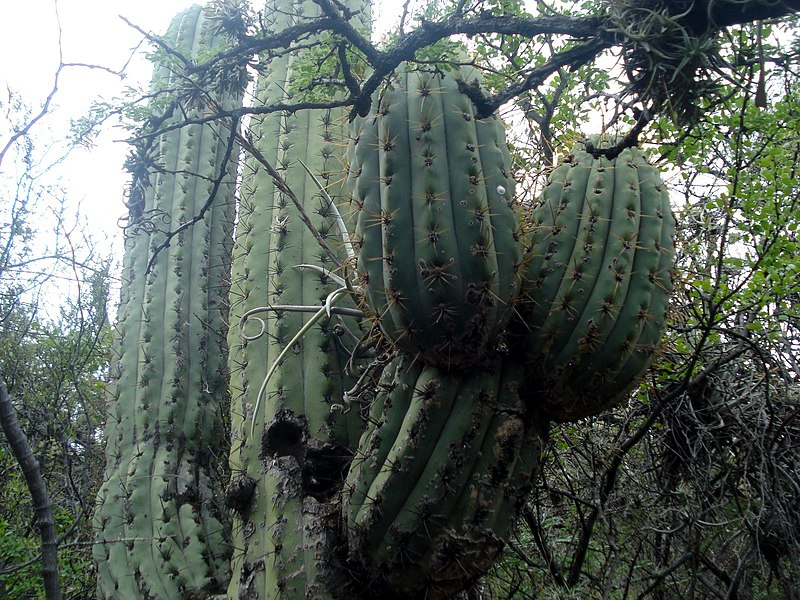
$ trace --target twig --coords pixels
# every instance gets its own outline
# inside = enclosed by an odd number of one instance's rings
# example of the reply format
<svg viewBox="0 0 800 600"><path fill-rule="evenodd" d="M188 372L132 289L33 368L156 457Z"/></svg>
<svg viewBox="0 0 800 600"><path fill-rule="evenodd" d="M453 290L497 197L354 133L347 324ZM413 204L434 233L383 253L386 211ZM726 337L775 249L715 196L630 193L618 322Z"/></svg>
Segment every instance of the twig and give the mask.
<svg viewBox="0 0 800 600"><path fill-rule="evenodd" d="M238 122L235 117L231 124L231 133L229 137L218 175L214 180L212 188L204 204L197 214L174 230L167 232L164 241L155 247L148 263L145 273L150 273L160 252L168 247L175 236L188 229L204 218L206 213L211 207L216 198L223 181L228 174L228 164L232 154L238 134Z"/></svg>

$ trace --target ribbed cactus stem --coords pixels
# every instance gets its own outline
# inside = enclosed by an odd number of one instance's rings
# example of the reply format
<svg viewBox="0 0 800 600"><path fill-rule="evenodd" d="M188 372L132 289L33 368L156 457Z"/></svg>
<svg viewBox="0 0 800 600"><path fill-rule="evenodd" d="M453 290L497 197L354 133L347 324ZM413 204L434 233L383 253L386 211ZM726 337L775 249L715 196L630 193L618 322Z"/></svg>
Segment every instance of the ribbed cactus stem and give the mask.
<svg viewBox="0 0 800 600"><path fill-rule="evenodd" d="M365 304L387 339L401 351L441 368L468 368L491 355L502 337L521 285L522 246L513 197L514 185L503 125L497 117L479 120L469 98L459 90L459 83L473 84L474 72L437 74L407 69L398 73L388 89L375 96L372 113L353 127L348 173L352 203L357 212L358 272L365 291Z"/></svg>
<svg viewBox="0 0 800 600"><path fill-rule="evenodd" d="M227 497L234 513L232 578L229 593L230 597L289 598L327 598L336 589L333 544L338 513L331 503L340 490L362 427L359 408L343 412L343 394L358 379L350 357L356 344L347 331L360 335L358 320L323 308L330 295L339 288L344 274L305 223L295 203L269 173L272 167L295 195L315 230L342 264L347 258L335 212L327 198L339 199L336 182L341 179L340 148L343 142L344 111L317 110L256 116L250 125L254 151L244 164L234 256L229 337L232 398L231 486ZM266 106L287 100L302 57L287 54L266 60L256 90L257 102ZM264 10L270 29L279 30L320 14L319 8L311 1L275 0ZM317 307L317 314L281 309L274 306ZM346 295L340 297L335 308L356 309Z"/></svg>
<svg viewBox="0 0 800 600"><path fill-rule="evenodd" d="M545 423L524 406L518 394L524 378L522 368L508 359L488 370L474 369L468 374L426 366L402 354L386 367L364 436L350 471L342 500L352 559L369 591L364 597L431 598L451 598L489 569L507 540L515 515L530 487L531 479L539 460Z"/></svg>
<svg viewBox="0 0 800 600"><path fill-rule="evenodd" d="M556 420L573 420L595 414L621 400L646 370L663 330L667 303L672 288L671 277L675 223L670 208L668 193L657 171L637 148L628 148L611 161L577 146L566 161L555 169L532 214L531 250L525 286L527 300L521 349L531 370L528 391L536 403L544 406Z"/></svg>
<svg viewBox="0 0 800 600"><path fill-rule="evenodd" d="M106 472L96 511L98 590L99 598L146 598L171 599L211 594L225 589L229 576L227 530L216 474L223 433L222 413L227 407L225 312L233 214L232 198L236 169L222 160L230 154L231 135L222 125L191 125L159 135L158 148L164 170L153 175L150 188L133 190L144 203L132 210L131 235L126 241L115 375L107 425ZM199 6L184 12L173 21L166 38L188 57L217 44ZM200 214L221 174L224 182L203 219L176 235L168 246L155 253L165 242L164 230L173 230ZM169 68L156 68L154 81L169 84ZM238 98L218 99L221 106L233 106ZM155 219L156 228L149 227L146 219Z"/></svg>

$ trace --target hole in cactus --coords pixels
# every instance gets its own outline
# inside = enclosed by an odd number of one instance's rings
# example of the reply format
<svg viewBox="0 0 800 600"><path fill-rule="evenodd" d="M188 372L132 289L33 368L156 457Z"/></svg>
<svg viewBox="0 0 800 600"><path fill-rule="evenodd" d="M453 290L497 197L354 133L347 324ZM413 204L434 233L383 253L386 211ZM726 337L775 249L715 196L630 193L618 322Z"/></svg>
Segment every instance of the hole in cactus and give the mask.
<svg viewBox="0 0 800 600"><path fill-rule="evenodd" d="M504 186L500 185L498 185L497 188L497 193L502 196L503 195L506 193L506 190Z"/></svg>
<svg viewBox="0 0 800 600"><path fill-rule="evenodd" d="M343 446L332 444L325 444L318 448L308 448L306 454L302 469L302 486L306 494L321 502L325 502L331 499L342 489L348 469L353 456L350 450Z"/></svg>
<svg viewBox="0 0 800 600"><path fill-rule="evenodd" d="M304 426L291 411L281 411L267 427L262 438L262 449L264 457L279 457L299 454L302 450L304 433Z"/></svg>
<svg viewBox="0 0 800 600"><path fill-rule="evenodd" d="M225 503L227 507L237 511L242 515L249 505L256 488L256 482L251 478L245 475L241 475L231 480L230 484L225 491Z"/></svg>

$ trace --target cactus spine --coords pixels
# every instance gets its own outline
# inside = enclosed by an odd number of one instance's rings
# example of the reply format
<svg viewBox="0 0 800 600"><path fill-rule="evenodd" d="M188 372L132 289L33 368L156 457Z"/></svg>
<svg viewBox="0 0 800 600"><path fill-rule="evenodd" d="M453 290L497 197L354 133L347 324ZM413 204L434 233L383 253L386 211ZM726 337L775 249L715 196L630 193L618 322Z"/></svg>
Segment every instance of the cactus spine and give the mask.
<svg viewBox="0 0 800 600"><path fill-rule="evenodd" d="M229 335L232 397L232 444L230 462L233 480L228 496L230 506L235 507L233 573L229 594L233 597L328 597L324 558L330 555L331 537L337 514L327 502L338 494L361 429L360 410L340 411L344 391L355 382L345 374L354 342L344 330L359 331L356 321L324 318L294 344L263 390L263 384L269 368L309 317L306 313L271 308L275 306L321 306L339 285L327 274L300 265L311 264L335 271L336 265L309 231L288 195L276 187L264 164L250 157L245 163L234 254ZM331 184L330 195L337 196L333 185L342 169L337 148L344 138L340 129L345 114L328 110L279 113L254 118L252 125L253 145L261 156L274 167L302 203L313 224L342 261L345 257L333 212L303 168L301 160L320 181ZM292 54L271 59L257 87L257 103L267 105L287 100L298 58ZM312 1L276 0L265 11L276 31L319 14L319 9Z"/></svg>
<svg viewBox="0 0 800 600"><path fill-rule="evenodd" d="M527 286L529 301L525 319L528 330L523 342L526 359L533 372L529 389L556 420L575 420L598 412L616 403L646 370L664 327L666 307L672 287L671 276L675 222L670 209L668 193L655 167L648 164L641 150L628 148L615 158L596 157L578 145L568 160L555 169L533 212L533 228Z"/></svg>
<svg viewBox="0 0 800 600"><path fill-rule="evenodd" d="M150 273L145 274L155 248L166 238L158 226L173 230L199 213L209 197L224 162L230 133L218 126L192 126L162 134L157 144L165 170L155 175L149 187L132 189L130 227L137 232L125 241L124 280L118 329L116 370L107 424L106 472L96 511L98 592L100 598L130 599L143 597L167 600L217 592L225 588L229 575L229 545L216 469L222 445L222 412L227 405L225 314L233 209L232 199L236 163L232 163L205 218L176 236L154 261ZM215 43L200 7L193 7L175 18L166 37L187 57ZM155 69L155 82L170 81L170 69L163 67Z"/></svg>
<svg viewBox="0 0 800 600"><path fill-rule="evenodd" d="M458 89L459 80L468 84L470 72L441 75L418 71L398 72L392 86L373 101L374 112L356 125L349 157L352 199L358 214L356 238L361 240L357 268L366 294L366 303L382 331L399 350L441 368L466 368L486 357L506 325L520 287L522 249L519 243L519 221L512 207L514 186L503 126L497 118L475 120L471 100Z"/></svg>

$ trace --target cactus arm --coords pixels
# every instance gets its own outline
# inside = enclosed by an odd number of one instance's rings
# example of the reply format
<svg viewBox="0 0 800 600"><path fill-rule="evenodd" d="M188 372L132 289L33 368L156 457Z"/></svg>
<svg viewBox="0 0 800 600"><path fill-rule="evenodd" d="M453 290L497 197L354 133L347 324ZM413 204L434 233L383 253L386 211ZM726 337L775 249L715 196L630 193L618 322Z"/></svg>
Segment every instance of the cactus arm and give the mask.
<svg viewBox="0 0 800 600"><path fill-rule="evenodd" d="M603 344L611 351L598 358L596 371L609 377L615 377L621 365L634 350L649 317L649 311L655 289L650 283L650 279L654 277L659 268L661 255L657 248L662 241L666 221L672 216L668 213L666 218L655 211L647 211L638 224L636 239L632 248L634 255L627 295L621 302L621 310L613 329ZM655 168L648 165L639 165L636 170L636 186L643 196L642 203L655 202L661 203L663 199L661 193L650 179L655 175ZM638 323L640 327L631 327L630 323Z"/></svg>
<svg viewBox="0 0 800 600"><path fill-rule="evenodd" d="M390 535L402 545L405 552L412 556L423 556L431 550L431 540L439 535L445 528L457 528L461 522L461 515L455 513L454 508L460 499L480 457L486 451L483 447L493 422L492 415L497 405L500 379L499 372L484 376L480 379L472 378L462 383L457 393L457 410L448 420L420 476L391 527ZM392 559L391 552L397 550L394 544L388 543L381 546L375 554L375 560L384 562Z"/></svg>
<svg viewBox="0 0 800 600"><path fill-rule="evenodd" d="M587 194L594 194L601 202L610 204L611 210L608 231L604 246L605 252L601 263L594 267L597 272L591 292L588 288L584 294L589 298L586 305L575 320L577 324L569 340L555 357L555 364L561 364L577 353L590 353L598 347L602 347L609 333L618 319L629 286L637 233L641 214L640 193L636 168L628 164L631 158L629 150L624 152L617 158L615 167L603 173L596 172L604 167L605 160L596 160ZM608 177L609 172L613 172L613 176Z"/></svg>
<svg viewBox="0 0 800 600"><path fill-rule="evenodd" d="M335 410L353 383L345 370L351 355L334 336L341 318L347 329L358 330L357 321L338 308L356 310L347 298L338 297L339 306L329 306L333 320L322 305L341 282L327 274L348 260L339 238L335 211L307 171L312 171L328 197L336 200L340 195L333 180L338 167L335 147L342 137L337 111L303 111L292 114L259 115L253 118L246 148L251 156L245 160L233 272L230 327L232 400L231 490L244 489L248 493L232 498L234 509L232 580L228 592L231 597L296 598L329 598L341 577L332 563L335 523L328 501L343 484L343 473L362 428L360 412ZM298 53L267 57L256 90L257 103L269 105L286 100L298 68ZM264 14L270 28L278 30L319 14L319 7L307 0L272 0ZM316 307L314 317L295 310L269 310L245 332L250 339L240 338L238 324L242 316L257 308L280 306ZM303 268L298 265L317 265L319 269Z"/></svg>
<svg viewBox="0 0 800 600"><path fill-rule="evenodd" d="M375 546L386 537L388 529L398 512L407 509L406 500L423 473L426 465L426 458L431 455L455 405L458 387L451 384L437 369L425 368L420 374L416 382L408 411L403 416L403 423L381 469L370 486L364 507L355 520L355 525L368 531L368 538Z"/></svg>
<svg viewBox="0 0 800 600"><path fill-rule="evenodd" d="M519 222L512 200L513 188L503 127L493 116L491 125L477 124L471 102L459 89L457 73L443 75L405 69L397 74L392 87L373 101L377 111L356 125L350 153L350 179L356 179L354 196L360 210L357 227L360 244L358 263L366 302L383 334L399 350L440 368L467 368L489 358L504 332L521 287L522 250Z"/></svg>
<svg viewBox="0 0 800 600"><path fill-rule="evenodd" d="M440 79L432 74L418 71L406 74L407 88L405 95L399 95L388 116L387 129L393 132L402 132L398 146L408 145L407 153L410 159L411 211L406 210L411 221L408 226L415 253L415 260L403 269L416 283L418 290L414 295L420 299L420 306L411 313L415 316L415 330L419 331L419 345L434 348L438 346L435 326L431 327L427 323L439 323L439 327L449 318L448 312L458 308L452 305L453 299L463 299L466 295L467 275L470 265L451 253L457 247L459 232L454 223L454 213L465 199L459 197L462 192L461 186L468 174L453 172L449 153L459 130L451 131L447 129L446 115L458 109L450 103L461 101L461 94L455 95L440 83ZM424 267L444 270L440 279L421 277L416 272ZM436 306L441 307L444 314L436 314ZM442 360L450 360L443 352ZM391 158L398 160L396 151Z"/></svg>
<svg viewBox="0 0 800 600"><path fill-rule="evenodd" d="M501 303L515 303L520 292L522 277L522 265L520 221L514 199L515 183L511 171L512 160L505 139L504 128L498 116L475 121L475 127L481 167L477 175L481 184L478 188L482 192L480 202L470 205L467 214L468 218L480 225L474 248L495 248L494 260L486 267L495 273L494 295ZM484 169L481 161L485 161L490 167Z"/></svg>
<svg viewBox="0 0 800 600"><path fill-rule="evenodd" d="M370 416L371 425L359 444L364 449L347 478L351 494L343 497L351 557L375 596L394 593L397 597L447 598L452 596L486 571L504 545L516 511L530 487L531 475L540 456L542 430L523 419L525 408L518 393L524 371L514 363L496 364L491 371L448 372L418 363L405 371L402 356L388 366L381 383L382 389Z"/></svg>
<svg viewBox="0 0 800 600"><path fill-rule="evenodd" d="M528 398L540 404L557 420L573 420L596 413L620 401L646 370L664 326L664 316L671 288L670 273L673 255L674 220L670 210L669 199L657 170L648 164L641 150L629 147L614 159L596 158L582 149L573 149L573 160L558 167L566 172L546 188L533 217L540 222L566 211L564 190L585 195L587 207L580 212L580 225L573 244L568 237L550 241L536 229L531 238L532 254L545 256L537 266L540 275L532 277L527 295L541 302L529 304L524 324L529 327L521 349L532 372L526 385ZM584 180L579 169L589 167L591 176ZM560 234L557 215L551 230ZM569 252L558 249L564 243L569 244ZM560 197L551 191L562 189Z"/></svg>
<svg viewBox="0 0 800 600"><path fill-rule="evenodd" d="M598 161L585 166L589 176L585 182L586 186L585 200L578 219L578 232L571 255L560 270L552 272L552 280L562 279L541 327L543 334L552 344L548 349L548 368L558 368L559 358L563 359L565 347L571 338L568 332L573 332L586 311L595 286L595 274L599 273L611 235L613 189L607 188L614 183L607 166ZM576 192L584 182L581 178L574 182ZM595 317L602 321L603 314L599 312ZM592 157L586 156L581 159L588 162Z"/></svg>
<svg viewBox="0 0 800 600"><path fill-rule="evenodd" d="M365 508L369 500L369 490L392 448L398 432L403 423L402 419L391 419L383 412L393 406L402 414L407 410L411 397L409 390L413 387L421 366L410 364L408 357L397 357L384 369L379 385L379 391L371 407L367 429L362 436L345 484L344 495L347 499L344 514L348 523L354 523L360 511Z"/></svg>
<svg viewBox="0 0 800 600"><path fill-rule="evenodd" d="M375 293L368 295L371 302L375 296L385 297L388 305L389 329L395 338L416 339L422 331L424 323L409 318L409 315L427 315L415 274L419 250L416 238L424 224L416 220L414 213L420 210L418 204L419 198L410 184L414 177L414 166L411 161L418 153L411 145L408 129L410 118L407 104L403 101L391 101L391 96L385 100L383 113L378 115L377 155L381 163L378 177L381 221L377 226L382 235L381 253L371 258L380 271L376 277L370 276L369 283L375 287ZM412 208L410 212L406 206L410 198ZM410 85L409 77L405 77L405 85ZM363 254L369 247L362 247Z"/></svg>
<svg viewBox="0 0 800 600"><path fill-rule="evenodd" d="M635 318L641 325L639 333L635 340L629 337L621 340L617 347L620 364L610 366L616 382L634 381L649 364L664 328L669 297L673 287L672 280L672 267L674 262L673 239L675 232L675 220L670 210L668 193L663 185L658 183L659 177L652 166L646 170L639 168L644 172L641 181L642 188L651 187L659 193L662 207L660 213L649 217L656 222L660 222L660 236L656 237L653 243L652 252L647 252L646 256L650 257L637 273L643 284L645 278L649 284L650 293L646 301L642 301ZM618 395L624 394L631 386L620 383L609 392ZM653 266L652 256L657 257L657 265ZM638 250L650 249L646 247Z"/></svg>

